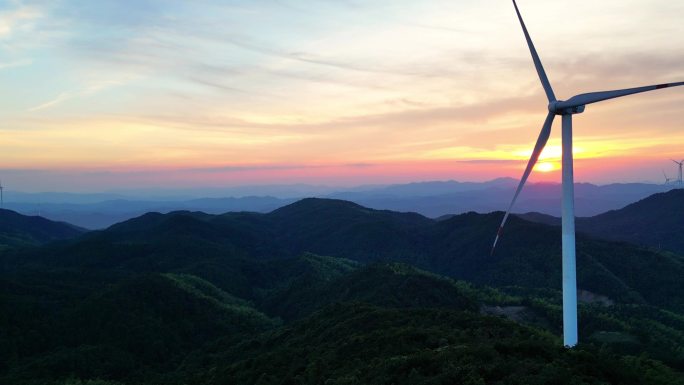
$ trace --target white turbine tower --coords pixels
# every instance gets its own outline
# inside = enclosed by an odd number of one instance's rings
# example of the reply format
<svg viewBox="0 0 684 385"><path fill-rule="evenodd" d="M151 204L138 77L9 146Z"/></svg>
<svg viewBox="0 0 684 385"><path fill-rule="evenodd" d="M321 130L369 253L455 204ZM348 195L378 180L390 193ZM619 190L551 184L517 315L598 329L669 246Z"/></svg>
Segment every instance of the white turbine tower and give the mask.
<svg viewBox="0 0 684 385"><path fill-rule="evenodd" d="M670 159L674 162L674 163L678 165L679 169L678 170L678 176L677 183L681 189L683 183L682 176L682 169L684 162L684 160L678 161Z"/></svg>
<svg viewBox="0 0 684 385"><path fill-rule="evenodd" d="M562 278L563 300L563 329L564 345L568 347L576 346L578 340L577 327L577 296L575 250L574 194L572 140L572 115L584 112L585 105L615 98L670 87L684 85L684 82L670 83L618 90L586 93L577 95L565 100L557 100L515 1L513 3L538 75L548 100L548 113L529 161L498 231L492 249L492 253L502 233L503 227L515 202L549 138L554 118L557 114L562 116Z"/></svg>
<svg viewBox="0 0 684 385"><path fill-rule="evenodd" d="M664 178L665 178L665 181L664 185L666 185L670 182L676 179L672 178L669 178L664 171L665 170L662 170Z"/></svg>

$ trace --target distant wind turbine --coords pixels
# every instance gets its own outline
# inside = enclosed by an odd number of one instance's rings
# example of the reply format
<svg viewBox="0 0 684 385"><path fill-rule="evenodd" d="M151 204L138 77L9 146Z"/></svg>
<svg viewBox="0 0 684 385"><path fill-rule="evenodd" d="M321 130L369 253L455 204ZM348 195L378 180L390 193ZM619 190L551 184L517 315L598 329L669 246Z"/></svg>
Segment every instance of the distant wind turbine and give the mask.
<svg viewBox="0 0 684 385"><path fill-rule="evenodd" d="M0 180L0 208L4 208L4 199L3 194L4 186L3 188L2 184Z"/></svg>
<svg viewBox="0 0 684 385"><path fill-rule="evenodd" d="M676 179L667 177L666 173L662 170L664 178L665 178L665 182L664 185L666 185L671 181L675 180Z"/></svg>
<svg viewBox="0 0 684 385"><path fill-rule="evenodd" d="M679 166L677 183L681 189L683 183L682 176L682 169L684 162L684 160L678 161L670 159Z"/></svg>
<svg viewBox="0 0 684 385"><path fill-rule="evenodd" d="M533 151L511 202L498 230L492 249L492 254L502 233L504 224L509 216L515 202L549 138L554 118L557 114L562 116L562 275L563 297L563 327L564 345L568 347L576 346L578 340L577 325L577 295L576 276L574 194L572 139L572 115L584 112L586 105L606 100L639 93L671 87L684 85L684 82L662 84L618 90L586 93L577 95L565 100L557 100L523 20L515 0L512 1L522 29L538 75L548 100L548 113Z"/></svg>

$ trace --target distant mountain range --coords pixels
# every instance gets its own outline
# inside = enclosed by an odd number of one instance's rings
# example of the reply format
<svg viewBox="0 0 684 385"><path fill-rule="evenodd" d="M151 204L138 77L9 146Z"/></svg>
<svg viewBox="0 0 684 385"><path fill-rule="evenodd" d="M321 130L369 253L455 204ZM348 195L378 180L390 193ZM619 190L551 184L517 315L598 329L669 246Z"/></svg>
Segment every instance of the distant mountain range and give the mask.
<svg viewBox="0 0 684 385"><path fill-rule="evenodd" d="M115 200L107 200L90 203L48 203L22 202L7 202L5 206L15 211L29 215L39 215L53 220L67 222L91 229L100 229L125 220L136 217L148 212L160 212L165 213L180 210L200 211L208 213L217 214L234 211L268 212L295 201L295 199L282 199L270 197L242 197L240 198L205 198L186 200L163 200L159 201L143 200L132 200L120 198Z"/></svg>
<svg viewBox="0 0 684 385"><path fill-rule="evenodd" d="M5 207L27 215L40 215L56 221L65 221L83 227L93 229L105 228L115 223L154 211L163 213L180 210L199 211L216 214L234 211L268 212L307 197L317 197L348 200L370 208L407 212L416 212L432 218L471 211L486 213L504 209L510 200L517 181L510 178L501 178L486 182L466 182L448 181L426 182L381 186L363 186L337 191L332 187L297 185L252 187L212 190L209 198L192 198L189 192L145 194L140 193L92 194L41 193L33 194L7 192ZM656 193L670 190L666 186L641 183L598 185L582 183L576 185L576 211L578 216L593 216L607 211L621 208L628 204ZM557 216L560 212L560 184L539 183L526 185L516 207L516 212L536 212Z"/></svg>

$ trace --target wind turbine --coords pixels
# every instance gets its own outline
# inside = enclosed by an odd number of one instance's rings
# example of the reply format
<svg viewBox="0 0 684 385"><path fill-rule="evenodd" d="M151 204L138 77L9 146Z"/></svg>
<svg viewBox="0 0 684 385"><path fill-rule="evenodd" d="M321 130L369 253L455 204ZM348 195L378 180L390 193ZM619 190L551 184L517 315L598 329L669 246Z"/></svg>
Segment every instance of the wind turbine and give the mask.
<svg viewBox="0 0 684 385"><path fill-rule="evenodd" d="M512 1L522 29L538 75L548 100L548 113L530 158L511 202L498 230L492 249L492 254L497 243L502 234L503 228L514 204L549 138L555 115L561 115L562 119L562 278L563 300L563 337L565 347L572 347L576 345L578 340L577 327L577 295L576 276L574 194L572 139L572 115L584 112L586 105L614 98L671 87L684 85L684 82L669 83L617 90L586 93L577 95L565 100L557 100L521 15L515 0Z"/></svg>
<svg viewBox="0 0 684 385"><path fill-rule="evenodd" d="M665 182L664 185L666 185L671 181L675 180L676 179L667 177L666 173L662 170L664 178L665 178Z"/></svg>
<svg viewBox="0 0 684 385"><path fill-rule="evenodd" d="M0 180L0 208L4 208L4 201L3 192L4 186L3 188L2 184Z"/></svg>
<svg viewBox="0 0 684 385"><path fill-rule="evenodd" d="M682 169L684 162L684 160L678 161L674 160L670 159L679 166L677 183L680 187L681 189L683 181L682 178Z"/></svg>

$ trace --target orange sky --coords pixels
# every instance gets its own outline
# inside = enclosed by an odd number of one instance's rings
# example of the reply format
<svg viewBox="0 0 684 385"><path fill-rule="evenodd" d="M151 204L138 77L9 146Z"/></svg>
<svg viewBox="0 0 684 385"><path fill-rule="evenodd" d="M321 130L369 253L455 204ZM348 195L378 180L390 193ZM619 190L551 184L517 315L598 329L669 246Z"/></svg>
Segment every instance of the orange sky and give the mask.
<svg viewBox="0 0 684 385"><path fill-rule="evenodd" d="M546 103L510 1L381 1L364 3L291 1L275 2L255 0L226 3L208 1L192 8L186 2L106 1L82 5L13 1L0 8L0 135L0 180L19 190L92 190L122 187L288 183L362 184L442 179L483 180L504 176L519 178L546 114ZM558 98L567 98L578 93L684 80L684 3L665 0L553 1L521 0L519 4ZM680 87L588 106L585 113L575 117L576 180L603 183L623 181L661 181L663 168L671 177L676 173L668 158L684 159L684 87ZM558 118L544 157L546 172L535 172L532 180L559 180L560 123Z"/></svg>

